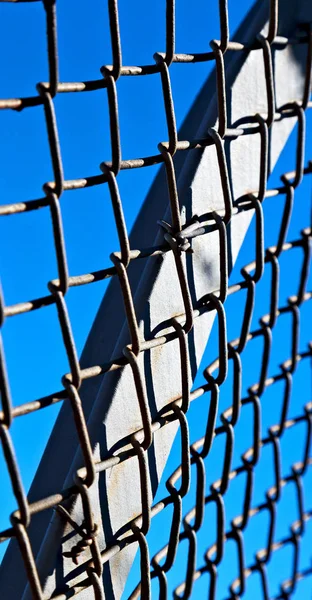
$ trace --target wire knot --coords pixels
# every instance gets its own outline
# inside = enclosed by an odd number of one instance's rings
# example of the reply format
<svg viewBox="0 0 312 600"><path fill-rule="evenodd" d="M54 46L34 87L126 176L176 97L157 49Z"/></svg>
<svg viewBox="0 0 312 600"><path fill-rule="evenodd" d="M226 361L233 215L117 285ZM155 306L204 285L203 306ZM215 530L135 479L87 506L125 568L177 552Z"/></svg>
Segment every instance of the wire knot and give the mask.
<svg viewBox="0 0 312 600"><path fill-rule="evenodd" d="M194 216L190 224L183 227L182 231L175 232L171 225L164 220L159 220L158 223L161 228L165 231L164 236L165 239L170 246L173 251L177 251L181 252L192 253L194 252L192 248L189 240L193 238L203 234L205 230L198 220L197 216Z"/></svg>
<svg viewBox="0 0 312 600"><path fill-rule="evenodd" d="M71 517L66 509L62 505L58 505L55 509L73 528L77 534L81 536L82 539L80 540L68 551L63 552L63 556L67 558L71 558L75 565L79 565L79 557L85 550L91 546L94 540L98 534L98 525L94 523L94 527L91 531L87 531L84 522L82 525L78 525Z"/></svg>
<svg viewBox="0 0 312 600"><path fill-rule="evenodd" d="M98 527L96 523L92 532L86 532L82 531L82 528L78 528L80 529L79 533L84 537L80 540L72 547L70 551L62 553L64 557L71 558L74 564L77 565L79 564L79 558L84 551L91 546L94 540L98 533Z"/></svg>

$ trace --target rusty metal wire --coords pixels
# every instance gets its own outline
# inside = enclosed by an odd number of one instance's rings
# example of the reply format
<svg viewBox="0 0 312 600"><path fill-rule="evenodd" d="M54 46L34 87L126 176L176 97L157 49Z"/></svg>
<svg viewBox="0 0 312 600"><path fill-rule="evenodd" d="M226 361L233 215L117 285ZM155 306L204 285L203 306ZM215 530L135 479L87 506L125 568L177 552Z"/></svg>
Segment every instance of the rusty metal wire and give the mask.
<svg viewBox="0 0 312 600"><path fill-rule="evenodd" d="M180 541L188 541L187 569L181 585L174 591L174 598L190 598L195 581L206 573L209 577L208 599L216 598L216 581L226 542L234 539L237 551L238 576L229 589L231 598L243 598L248 577L258 572L263 599L269 599L267 567L273 553L288 545L293 547L293 561L289 579L281 583L278 599L290 598L299 580L312 573L312 569L299 570L298 556L307 521L312 517L312 507L305 507L303 499L303 477L312 464L309 450L312 428L312 402L307 403L296 417L288 418L291 387L298 363L312 357L312 347L299 348L300 309L312 296L307 284L311 250L311 225L304 223L300 238L289 242L287 235L293 207L295 190L312 171L311 163L305 164L305 111L310 106L312 35L309 23L303 29L306 35L290 40L278 37L278 0L271 0L267 38L260 36L250 45L230 41L227 0L219 0L220 40L211 41L211 51L199 54L176 54L174 0L167 0L166 21L166 51L155 55L154 64L130 67L122 64L117 0L108 0L113 64L101 68L102 78L94 81L59 83L56 25L56 4L54 0L43 0L46 15L49 82L38 84L36 96L0 100L0 109L22 111L32 107L43 107L55 181L44 184L44 198L0 206L0 216L13 215L39 209L50 209L59 279L48 282L47 296L6 307L0 294L0 326L9 318L55 304L70 368L62 379L63 388L51 395L14 407L11 400L3 347L0 342L0 388L1 392L0 435L4 456L18 508L11 516L12 527L0 533L1 542L16 536L25 566L33 598L43 600L43 593L27 530L33 514L54 507L82 538L69 555L75 563L86 548L90 549L90 560L85 564L86 578L71 594L92 585L95 599L104 598L102 579L103 565L130 543L138 544L141 557L141 580L130 599L151 597L151 579L158 578L160 599L168 596L167 575L174 563ZM194 307L181 255L191 250L191 239L213 230L194 218L182 227L173 158L175 153L215 144L224 198L224 214L213 213L212 218L219 233L220 249L220 289L203 297ZM48 497L29 504L23 485L9 429L14 419L63 401L70 402L84 462L70 489L58 490ZM225 138L236 139L245 131L228 127L224 53L232 51L250 52L260 48L263 52L267 100L267 114L246 116L245 122L253 125L252 132L261 134L261 163L259 173L259 189L238 202L232 196L223 143ZM66 305L67 289L113 277L119 278L131 340L121 356L109 363L84 369L80 367ZM101 164L101 174L70 181L64 179L60 146L53 100L58 93L94 91L107 88L110 123L111 161ZM73 277L68 272L60 199L64 190L108 184L120 246L111 256L113 267ZM118 454L110 455L98 462L94 460L79 390L83 380L123 367L127 362L131 367L141 413L142 429L124 442ZM123 161L121 154L117 94L118 77L147 75L160 73L169 141L159 144L157 155ZM172 320L173 331L157 338L141 340L127 270L130 262L166 252L173 253L184 305L184 315ZM166 169L172 223L159 222L165 234L163 246L131 250L118 188L119 170L146 167L162 163ZM142 514L124 526L132 535L117 539L101 553L97 537L98 525L94 519L89 489L96 475L136 455L140 472ZM206 139L178 140L174 106L171 92L170 67L172 63L216 61L218 108L218 130L210 129ZM181 398L173 401L152 422L147 395L138 362L140 352L179 339L181 370ZM179 422L181 438L181 463L166 483L168 495L156 504L152 504L148 483L149 475L146 450L153 444L154 433L174 420ZM307 47L306 80L303 98L276 109L271 47L303 42ZM282 175L280 188L267 190L268 133L275 119L295 117L299 120L295 172ZM188 340L194 321L207 311L217 311L219 345L217 359L203 371L207 383L190 392ZM242 268L240 281L228 287L226 225L231 221L233 211L252 210L255 214L255 260ZM298 248L302 250L299 287L284 306L279 306L279 260L281 255ZM291 354L276 373L268 373L272 337L278 318L286 314L291 317ZM261 505L251 507L255 470L263 446L270 446L273 452L275 484L268 489ZM244 559L244 532L251 518L265 510L269 516L266 547L258 551L252 564L246 565ZM277 541L273 535L282 487L294 485L297 493L298 520L290 524L289 535ZM276 245L265 249L263 243L264 218L262 205L264 200L277 194L286 198ZM281 468L281 440L285 431L305 424L303 459L292 465L291 472L283 474ZM242 355L249 342L256 338L264 339L259 380L242 396ZM285 388L279 423L272 423L263 437L261 431L261 398L267 388L281 381ZM152 518L172 504L173 510L168 542L150 561L147 536ZM253 416L250 426L254 443L243 455L239 466L231 467L236 424L245 405L251 405ZM204 394L211 395L205 435L190 446L187 415L190 404ZM207 504L216 506L217 534L215 543L206 551L201 568L196 565L196 536L203 524ZM246 291L240 338L227 341L225 303L228 296ZM225 496L231 481L246 474L243 511L232 521L230 529L225 529ZM266 269L271 269L270 311L259 320L259 328L251 331L256 286ZM211 482L205 467L205 461L217 436L225 436L225 453L220 462L220 480ZM233 365L232 405L221 414L221 425L216 425L220 389L226 378L230 360ZM62 504L63 500L81 495L85 519L83 525L77 525ZM189 493L191 466L196 471L196 506L182 518L182 499ZM211 491L206 496L206 478Z"/></svg>

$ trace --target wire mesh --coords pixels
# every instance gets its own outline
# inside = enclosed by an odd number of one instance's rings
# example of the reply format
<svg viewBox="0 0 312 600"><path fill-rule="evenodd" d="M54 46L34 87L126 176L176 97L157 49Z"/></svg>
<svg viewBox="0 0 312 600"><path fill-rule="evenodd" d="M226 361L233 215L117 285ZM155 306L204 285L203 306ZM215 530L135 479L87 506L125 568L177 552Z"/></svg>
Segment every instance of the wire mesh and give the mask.
<svg viewBox="0 0 312 600"><path fill-rule="evenodd" d="M95 599L104 598L103 566L128 544L139 544L141 579L131 598L151 598L151 579L158 579L160 599L168 597L167 575L174 564L180 543L186 540L188 545L186 573L181 584L173 592L174 598L190 598L196 580L208 574L208 598L216 598L216 581L226 542L234 540L239 574L230 587L230 598L244 597L248 577L257 572L263 599L269 598L267 566L275 552L286 546L293 548L293 560L288 580L282 582L277 599L291 598L299 580L312 573L312 568L299 569L300 545L306 531L306 523L312 516L312 507L305 506L303 478L312 463L310 454L312 403L305 404L297 417L288 417L292 384L298 364L311 358L312 346L300 348L300 315L302 306L311 300L312 294L307 288L311 248L311 223L303 223L300 238L289 241L287 235L292 215L295 193L303 178L312 172L311 162L305 163L305 112L310 106L312 39L310 23L303 24L290 40L278 36L278 0L271 0L267 37L260 36L250 45L230 41L227 0L219 0L220 40L212 40L210 52L198 54L176 54L175 49L175 2L170 0L166 4L166 47L164 53L155 53L153 64L133 67L122 64L117 0L108 0L113 65L101 67L102 78L87 82L59 83L58 70L56 2L44 0L47 28L48 83L39 83L35 96L0 100L0 109L20 111L35 107L44 111L54 179L44 185L44 198L0 206L0 216L20 214L39 209L50 210L59 279L48 282L47 296L9 306L0 298L0 326L8 318L55 304L70 369L62 378L63 388L53 394L15 407L12 403L3 349L0 344L0 385L1 393L0 434L4 456L18 508L11 516L12 527L0 533L1 542L15 536L19 544L33 598L39 600L45 599L27 531L33 515L53 507L81 538L67 555L76 565L84 552L89 549L89 559L84 564L86 579L73 593L92 586ZM9 429L15 419L63 401L70 402L84 462L70 489L57 490L49 497L30 503L24 489ZM69 288L88 284L108 278L119 278L131 342L120 356L109 364L84 369L80 366L66 304L66 294ZM110 125L111 161L101 164L101 173L88 178L65 181L53 99L57 94L107 89ZM113 267L96 272L72 277L68 271L60 200L64 190L108 185L120 246L111 256ZM122 367L126 364L131 366L137 394L142 420L142 429L131 436L131 447L95 463L79 391L82 381ZM130 262L161 254L173 252L186 314L172 319L173 332L160 338L142 341L127 273ZM169 140L160 144L156 155L123 160L121 154L117 92L119 77L160 74ZM164 234L163 246L131 250L118 185L118 175L121 170L147 167L162 163L166 169L172 221L159 221ZM97 474L137 455L140 473L142 513L125 526L128 536L115 540L102 552L97 539L98 529L89 492ZM210 129L206 139L178 140L174 105L171 92L170 67L173 63L192 63L215 61L218 98L218 127ZM197 216L182 226L174 165L175 153L209 146L216 146L224 200L224 211L211 214L214 225L207 228ZM226 52L251 52L262 48L266 82L267 115L246 115L244 126L230 127L227 122L226 78L223 59ZM145 385L138 363L138 354L175 339L179 340L181 369L181 398L173 400L152 422ZM220 289L200 299L195 307L192 303L187 276L181 254L192 251L192 238L218 230L220 249ZM232 198L223 141L247 134L261 134L261 161L259 175L259 189L242 198ZM157 430L178 420L181 439L181 463L165 484L169 494L154 505L150 500L147 454ZM276 108L271 50L292 44L306 44L306 77L303 97ZM215 311L218 323L218 358L204 370L205 384L190 392L188 338L195 320L208 311ZM298 122L295 172L283 174L280 187L267 189L269 134L275 120L295 117ZM241 279L228 286L227 227L234 211L250 210L255 212L255 259L241 270ZM295 249L302 251L302 260L298 263L299 285L285 305L279 306L279 265L281 257ZM291 354L276 373L267 373L275 325L283 314L290 317ZM250 520L263 511L269 515L266 548L259 548L252 564L244 564L244 533ZM290 524L289 535L277 540L274 535L277 510L285 486L295 486L299 519ZM255 470L264 446L272 448L274 485L269 487L262 502L256 506L252 505ZM242 356L249 343L257 337L263 341L259 380L242 395ZM281 441L286 431L304 424L302 460L293 464L290 473L283 474L281 466ZM150 560L147 537L152 517L172 506L172 518L167 544ZM285 386L279 421L271 424L263 437L261 430L261 399L267 388L281 383ZM190 403L205 395L211 395L205 435L190 446L187 415ZM279 195L285 199L276 244L265 249L263 203ZM253 413L249 425L253 438L252 446L242 455L241 463L234 468L232 462L235 432L241 413L248 404ZM209 503L216 507L216 541L204 554L202 566L197 566L196 551L197 535L204 522L204 514ZM229 529L225 528L226 494L232 479L245 477L243 512L233 520ZM269 312L261 317L258 328L251 330L257 283L268 268L271 274ZM228 342L225 305L227 296L240 293L243 305L240 338ZM218 436L225 437L225 455L220 460L220 479L211 482L204 462ZM221 415L221 425L217 425L219 391L226 379L230 362L233 370L232 403ZM188 494L192 466L196 474L196 505L182 519L182 500ZM62 502L81 495L85 522L77 525ZM52 596L60 599L66 597L66 591ZM228 312L227 319L238 319Z"/></svg>

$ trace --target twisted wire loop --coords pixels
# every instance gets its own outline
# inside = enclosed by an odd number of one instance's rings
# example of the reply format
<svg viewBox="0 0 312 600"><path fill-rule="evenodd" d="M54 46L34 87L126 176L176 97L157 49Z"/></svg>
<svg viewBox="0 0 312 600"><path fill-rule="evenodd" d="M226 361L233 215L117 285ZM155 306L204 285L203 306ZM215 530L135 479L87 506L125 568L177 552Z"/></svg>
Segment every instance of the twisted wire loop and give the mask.
<svg viewBox="0 0 312 600"><path fill-rule="evenodd" d="M170 596L168 574L173 567L182 542L187 545L186 567L182 583L172 592L175 600L190 598L200 577L206 575L208 580L207 598L214 600L217 596L218 569L223 559L227 543L231 541L237 560L237 577L230 583L229 592L232 599L244 597L249 577L256 575L264 600L270 598L268 565L274 553L285 547L292 547L293 556L289 579L281 581L276 600L290 598L300 580L312 574L312 568L301 569L299 561L300 548L312 510L305 505L304 491L305 475L312 465L309 452L312 434L312 402L307 402L299 415L289 415L293 382L299 363L312 358L312 343L303 349L300 340L302 308L312 297L308 282L311 253L311 225L303 223L300 238L290 241L288 235L297 189L303 178L312 173L312 162L305 163L306 110L311 107L312 32L310 23L303 23L292 39L278 36L279 0L270 0L267 35L259 34L252 45L230 41L228 0L219 0L220 39L210 41L211 50L198 54L177 54L175 48L175 1L166 1L166 52L155 52L153 64L141 66L123 66L117 0L107 0L113 64L101 66L102 77L93 81L59 83L58 71L57 30L57 4L55 0L43 0L47 26L47 55L50 81L38 83L36 96L0 100L0 109L22 110L40 106L44 112L54 180L44 184L44 198L0 206L0 217L45 208L50 211L58 278L49 282L47 296L7 307L0 289L0 328L7 318L55 305L70 371L62 377L63 388L47 397L13 407L2 341L0 336L0 439L17 509L11 516L12 527L0 533L1 542L15 536L23 559L32 595L35 600L45 600L27 529L33 515L52 507L75 535L71 550L63 555L85 570L84 588L90 586L96 600L104 600L103 566L130 544L136 544L140 553L140 581L129 598L152 598L152 581L157 578L161 600ZM122 446L123 460L136 457L139 470L141 512L122 528L130 534L120 540L117 536L102 552L98 539L100 524L95 521L91 490L98 474L119 463L110 453L96 463L79 391L83 380L127 365L131 369L143 428L130 435L130 449ZM181 367L181 397L173 399L152 421L147 390L139 355L152 347L153 339L145 340L140 330L128 275L131 261L172 252L185 313L171 318L172 333L160 343L177 340ZM14 419L62 401L70 403L83 461L69 488L29 504L24 488L10 430ZM245 134L244 126L231 128L228 123L225 53L233 51L249 52L262 51L266 88L265 113L246 116L244 124L253 125L248 134L260 134L259 188L240 199L233 199L224 142ZM130 340L119 359L105 365L81 369L66 303L68 288L114 277L119 280ZM68 270L60 200L64 190L82 188L91 185L108 185L120 249L111 254L112 266L99 272L71 277ZM105 88L107 92L110 128L111 160L101 163L98 174L86 179L65 181L54 103L55 96L60 93L92 91ZM120 77L156 74L160 76L169 141L159 142L157 155L122 160L118 106L118 81ZM146 167L161 163L166 171L171 221L158 221L165 237L163 245L156 248L131 250L117 176L124 169ZM194 63L215 60L218 117L217 124L209 129L205 139L179 140L169 70L173 63ZM186 223L182 222L174 159L177 152L215 145L224 205L223 210L211 212L208 230L203 215L193 215ZM166 482L167 495L154 505L151 497L148 452L154 442L155 431L173 422L177 423L181 438L181 462ZM187 255L193 252L192 239L216 231L219 248L219 289L205 295L193 306L186 265ZM279 107L276 101L272 52L278 48L300 43L306 45L306 69L303 96ZM218 324L217 358L203 371L205 383L191 391L189 338L195 319L210 311L216 313ZM241 269L242 280L228 286L228 230L234 211L253 210L255 221L255 258ZM268 189L269 136L275 121L284 118L297 118L297 142L294 171L282 175L279 188ZM285 305L279 305L280 257L299 249L302 253L298 288ZM265 548L259 548L250 564L246 564L244 535L250 521L262 512L268 516L268 523ZM270 373L270 360L275 327L286 315L290 323L290 353L275 373ZM278 540L274 535L280 500L286 487L293 487L296 496L297 520L289 524L289 533ZM275 246L264 247L264 201L280 195L284 202ZM150 558L148 536L153 518L168 507L173 509L167 544ZM204 435L190 444L187 414L191 402L204 395L210 399ZM251 342L258 337L262 346L258 380L243 394L243 354ZM253 504L253 490L258 465L265 446L271 451L274 482L266 490L260 503ZM300 427L304 455L285 474L282 468L282 443L286 432ZM262 432L262 399L267 389L276 384L283 386L279 419ZM216 510L216 540L206 551L199 565L197 534L204 526L209 504ZM234 318L225 308L227 297L240 292L242 308L240 337L228 341L226 317ZM239 465L232 465L235 440L242 413L250 414L251 446L243 451ZM253 325L257 285L265 272L270 272L269 310L259 319L257 329ZM226 524L226 494L235 479L242 482L242 512ZM224 441L224 450L218 460L219 478L212 482L205 462L219 436ZM232 387L230 404L219 416L219 395L231 366ZM183 514L183 501L190 489L191 475L195 482L195 506ZM82 504L83 518L81 523L74 522L67 504L78 499Z"/></svg>

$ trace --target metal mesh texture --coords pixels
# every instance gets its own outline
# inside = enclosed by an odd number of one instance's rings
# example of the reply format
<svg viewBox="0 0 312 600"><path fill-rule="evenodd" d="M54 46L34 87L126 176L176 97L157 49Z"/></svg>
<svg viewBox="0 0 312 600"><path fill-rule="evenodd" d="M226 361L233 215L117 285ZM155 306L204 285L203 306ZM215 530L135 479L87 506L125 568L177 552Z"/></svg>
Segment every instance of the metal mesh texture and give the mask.
<svg viewBox="0 0 312 600"><path fill-rule="evenodd" d="M90 585L96 599L104 598L102 578L104 564L129 544L139 544L141 581L131 598L141 597L147 600L151 597L151 579L158 578L160 599L168 597L167 574L174 563L180 541L188 541L187 568L181 584L173 593L175 598L190 598L195 581L204 574L208 575L208 598L215 599L217 575L227 540L234 541L237 553L238 575L230 588L230 598L243 598L247 578L257 572L264 600L269 598L267 567L273 553L286 546L292 546L293 558L288 580L282 581L278 598L290 598L299 580L310 574L312 569L299 570L300 544L312 511L304 502L303 477L312 464L310 454L312 403L307 403L296 417L290 419L288 414L292 383L298 363L311 357L312 347L300 348L300 309L312 296L306 288L309 269L311 232L310 223L302 223L301 237L293 241L286 239L296 190L305 176L312 172L311 163L305 163L305 112L310 104L312 42L310 24L305 24L292 40L278 37L278 0L271 0L268 37L258 37L250 48L229 40L227 0L219 0L220 40L211 42L211 51L197 55L175 54L174 0L166 0L166 53L156 53L153 65L122 67L117 0L108 0L113 66L102 67L102 79L81 83L58 83L58 69L55 1L43 0L47 24L47 51L50 82L38 84L35 97L0 100L0 109L22 111L32 107L44 111L55 182L44 184L44 198L0 207L0 216L19 214L39 209L50 210L59 278L48 283L49 295L9 307L0 299L0 325L6 319L55 304L71 372L62 378L63 390L17 407L12 406L2 344L0 348L0 386L1 392L0 435L5 459L18 510L11 515L12 527L0 533L1 541L16 536L24 563L33 599L42 600L44 596L27 531L33 514L55 507L81 537L69 556L77 562L82 552L89 547L90 559L85 565L85 582L74 593ZM181 253L191 251L191 238L207 234L207 229L195 218L182 227L173 158L176 153L212 145L216 146L224 199L225 211L212 214L220 244L220 290L201 299L197 307L192 304ZM25 493L10 433L12 420L63 401L70 402L84 460L71 489L56 490L54 495L30 504ZM224 53L232 51L251 51L262 48L267 88L267 112L265 116L246 115L246 123L254 125L248 134L261 133L261 160L258 190L237 202L232 198L222 140L247 134L243 128L229 129L227 122ZM66 305L66 293L69 288L113 277L119 278L131 340L120 358L107 365L81 370ZM53 100L57 93L92 91L107 88L109 109L112 161L101 164L101 174L86 179L64 180L60 147ZM121 249L111 255L113 267L98 272L71 277L68 272L60 199L64 190L81 188L90 185L108 185ZM81 381L127 364L131 365L137 393L131 402L139 402L143 428L131 437L132 448L95 464L79 392ZM186 314L172 320L174 332L159 339L141 341L127 271L130 261L142 259L166 252L173 252ZM168 142L159 144L158 155L122 161L118 119L117 89L119 77L147 75L160 72L168 131ZM159 223L164 231L164 243L161 247L136 250L130 248L118 186L119 170L146 167L161 163L165 164L172 217L171 224ZM131 535L115 540L101 553L97 538L98 525L95 521L88 491L98 473L136 455L140 470L142 513L132 522L124 525ZM178 141L170 81L170 65L174 62L193 62L216 61L218 100L218 129L211 129L206 139ZM139 353L173 339L179 339L181 359L181 398L168 404L156 420L151 420L147 395L137 361ZM179 420L182 454L181 464L167 481L168 496L153 506L150 499L147 451L159 429L174 421ZM306 44L306 76L304 96L282 107L275 106L271 47L297 43ZM206 311L217 311L219 344L217 358L204 372L206 383L191 392L189 377L188 336L195 320ZM267 189L269 131L275 120L295 116L299 120L295 172L282 175L280 188ZM255 260L242 269L240 281L228 287L226 228L231 219L234 210L252 210L255 214ZM279 306L279 257L298 248L302 250L302 262L298 263L299 285L285 306ZM290 318L292 331L284 333L291 338L291 354L276 373L267 373L275 324L286 313ZM260 505L251 507L255 469L263 446L272 448L275 483L268 489ZM262 512L268 513L267 545L258 551L252 564L246 564L244 558L244 532L251 518ZM299 519L289 525L289 536L275 540L274 531L282 490L285 486L295 486ZM242 371L241 357L247 345L255 338L262 338L263 350L259 368L259 380L242 395ZM289 473L281 473L281 441L286 431L303 425L304 451L302 461L294 463ZM172 521L168 533L168 544L150 560L147 537L152 517L169 506L172 510ZM279 422L271 424L263 438L261 431L261 398L267 388L279 383L285 387ZM190 446L187 414L190 403L205 394L211 395L205 436ZM264 225L263 204L279 194L285 200L276 245L265 249L263 241ZM196 556L197 534L203 523L205 510L210 502L216 507L217 535L215 544L207 550L200 568ZM242 455L241 464L233 468L232 457L236 426L246 405L253 409L250 424L254 444ZM270 309L260 320L257 330L250 330L255 298L255 289L265 270L271 272ZM225 528L226 495L230 482L237 476L245 487L242 513L233 520L229 529ZM230 294L241 294L241 336L232 342L227 341L225 302ZM225 454L220 459L220 479L212 483L205 468L205 461L217 436L225 437ZM226 378L230 361L233 369L232 404L221 416L222 426L216 426L219 390ZM85 519L83 525L75 524L61 502L81 494ZM182 518L182 500L189 491L191 467L196 479L196 506Z"/></svg>

